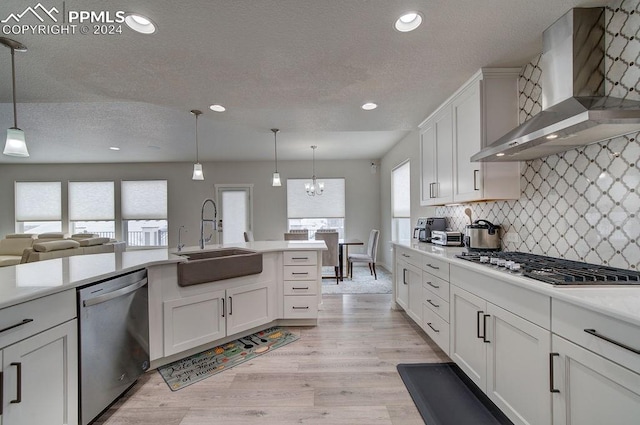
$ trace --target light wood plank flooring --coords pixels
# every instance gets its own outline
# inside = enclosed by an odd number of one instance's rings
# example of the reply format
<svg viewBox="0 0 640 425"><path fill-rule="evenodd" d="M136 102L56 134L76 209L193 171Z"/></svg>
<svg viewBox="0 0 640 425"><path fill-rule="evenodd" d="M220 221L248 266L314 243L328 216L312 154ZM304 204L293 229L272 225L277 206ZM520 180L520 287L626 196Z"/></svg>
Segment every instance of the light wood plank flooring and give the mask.
<svg viewBox="0 0 640 425"><path fill-rule="evenodd" d="M170 391L157 371L146 373L131 390L96 421L96 425L196 425L232 423L236 424L287 425L291 424L368 425L423 425L422 420L396 370L397 363L441 362L450 360L403 312L391 310L391 294L327 295L323 297L323 306L318 327L291 328L292 332L301 335L300 340L175 392Z"/></svg>

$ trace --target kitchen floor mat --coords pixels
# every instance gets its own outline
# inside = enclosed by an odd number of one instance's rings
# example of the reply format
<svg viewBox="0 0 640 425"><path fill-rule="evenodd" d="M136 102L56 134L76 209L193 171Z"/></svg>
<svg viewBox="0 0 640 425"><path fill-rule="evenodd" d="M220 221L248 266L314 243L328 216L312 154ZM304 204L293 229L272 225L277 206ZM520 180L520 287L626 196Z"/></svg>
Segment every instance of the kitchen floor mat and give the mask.
<svg viewBox="0 0 640 425"><path fill-rule="evenodd" d="M398 364L397 369L426 425L514 425L464 373L455 363L426 363L422 364Z"/></svg>
<svg viewBox="0 0 640 425"><path fill-rule="evenodd" d="M224 344L166 365L158 368L158 371L172 391L176 391L211 376L290 343L296 341L299 337L284 329L277 327L273 327Z"/></svg>

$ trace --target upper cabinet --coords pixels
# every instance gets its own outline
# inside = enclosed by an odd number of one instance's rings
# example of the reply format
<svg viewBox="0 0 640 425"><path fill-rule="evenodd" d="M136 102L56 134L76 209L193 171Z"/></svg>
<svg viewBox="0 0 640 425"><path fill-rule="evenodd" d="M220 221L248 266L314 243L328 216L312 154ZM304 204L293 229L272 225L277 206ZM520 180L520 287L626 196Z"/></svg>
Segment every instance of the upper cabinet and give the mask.
<svg viewBox="0 0 640 425"><path fill-rule="evenodd" d="M520 195L520 162L491 163L470 162L470 157L484 147L490 145L493 141L518 125L518 83L519 69L515 68L501 69L482 69L475 75L420 125L421 177L421 205L434 205L485 200L510 199L518 199Z"/></svg>

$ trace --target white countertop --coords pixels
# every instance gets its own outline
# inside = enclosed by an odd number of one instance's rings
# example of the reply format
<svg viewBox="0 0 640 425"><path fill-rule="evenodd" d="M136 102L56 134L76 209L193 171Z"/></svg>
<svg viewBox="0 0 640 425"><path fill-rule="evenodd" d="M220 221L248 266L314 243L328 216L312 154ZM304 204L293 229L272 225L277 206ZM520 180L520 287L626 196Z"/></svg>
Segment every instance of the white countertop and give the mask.
<svg viewBox="0 0 640 425"><path fill-rule="evenodd" d="M184 248L180 253L175 249L165 249L136 250L114 253L81 255L22 264L0 268L0 309L58 292L79 287L136 270L156 265L186 261L186 259L174 254L184 254L203 251L197 246ZM206 245L204 252L222 248L244 248L262 252L271 252L295 250L327 250L324 241L254 241L256 242L239 243L224 245Z"/></svg>
<svg viewBox="0 0 640 425"><path fill-rule="evenodd" d="M578 286L568 287L554 286L534 279L512 274L504 270L456 258L457 255L467 250L461 247L442 247L426 243L411 241L392 242L395 245L438 257L458 266L532 290L569 303L588 308L614 318L640 326L640 285L632 286Z"/></svg>

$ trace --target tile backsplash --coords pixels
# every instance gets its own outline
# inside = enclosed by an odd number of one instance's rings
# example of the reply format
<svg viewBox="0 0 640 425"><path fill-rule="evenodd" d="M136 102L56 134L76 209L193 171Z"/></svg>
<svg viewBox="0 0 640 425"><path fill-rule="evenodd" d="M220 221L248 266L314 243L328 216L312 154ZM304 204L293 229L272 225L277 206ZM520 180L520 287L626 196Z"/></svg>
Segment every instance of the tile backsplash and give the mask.
<svg viewBox="0 0 640 425"><path fill-rule="evenodd" d="M633 133L625 136L539 159L523 162L521 172L521 195L519 200L474 203L436 208L436 215L448 217L450 229L463 231L469 221L464 212L465 208L471 208L473 220L482 218L502 226L503 250L514 250L630 269L640 269L640 139L640 133ZM606 30L605 89L610 96L640 100L640 42L638 31L640 27L640 0L616 0L606 8ZM523 123L541 110L539 55L523 68L519 82L520 92L520 119Z"/></svg>

